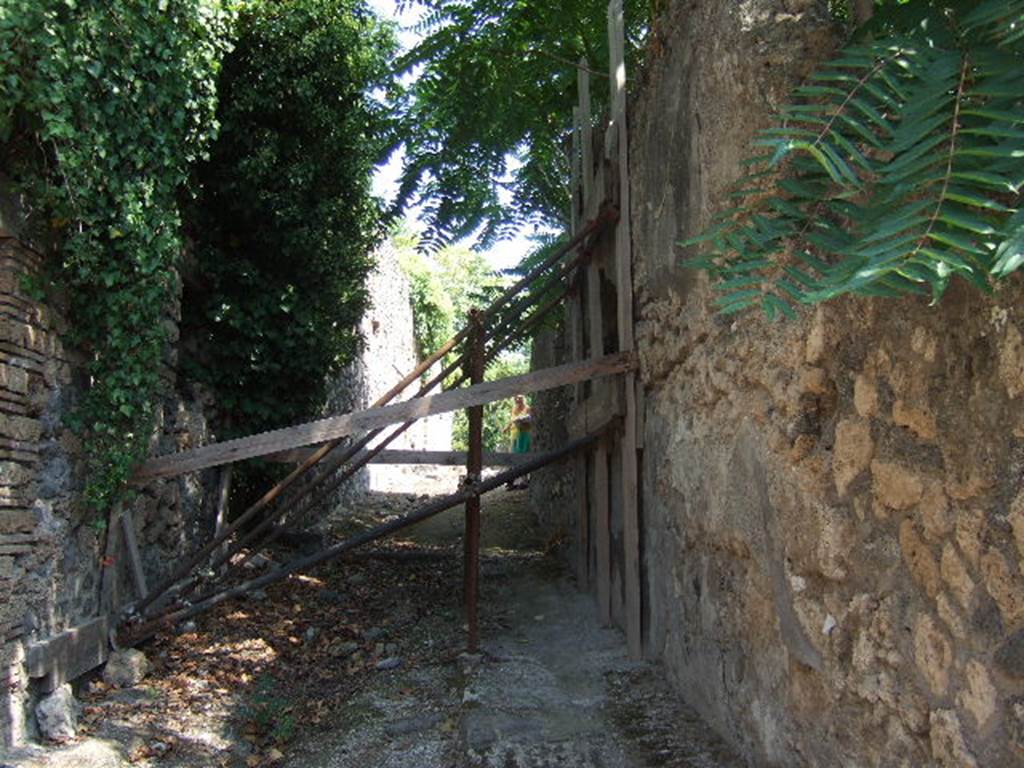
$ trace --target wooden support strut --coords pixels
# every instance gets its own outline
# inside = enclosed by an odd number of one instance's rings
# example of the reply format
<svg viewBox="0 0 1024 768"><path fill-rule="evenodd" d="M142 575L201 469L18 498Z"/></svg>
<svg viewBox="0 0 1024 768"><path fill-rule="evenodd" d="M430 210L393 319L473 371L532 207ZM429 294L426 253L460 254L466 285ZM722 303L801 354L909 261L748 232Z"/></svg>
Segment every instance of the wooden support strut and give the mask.
<svg viewBox="0 0 1024 768"><path fill-rule="evenodd" d="M311 468L340 445L340 439L319 448L297 468L203 547L184 562L156 589L136 606L141 611L165 595L229 537L273 501L296 479ZM300 495L308 494L343 464L368 445L371 440L381 432L377 429L344 450L320 475L300 489ZM363 465L415 422L409 421L392 432L380 445L367 452L368 458L352 467L307 505L312 507L356 472ZM539 323L556 302L552 301L536 312L518 332L512 328L491 352L496 355L500 348ZM433 387L441 383L462 364L462 356L421 388L415 397L422 397ZM613 208L605 207L586 229L593 232L599 231L600 225L617 219L617 213ZM553 256L533 270L516 285L522 288L555 262ZM228 559L231 554L255 539L255 531L245 536L245 541L223 551L214 568ZM512 318L508 318L498 326L487 331L490 338L512 323ZM510 289L487 309L492 314L501 301L512 296ZM537 298L528 296L519 300L513 307L532 304ZM567 273L571 266L569 261L558 273L559 277ZM394 389L376 402L380 403L393 395ZM570 249L571 243L559 251L563 253ZM426 370L422 362L416 369ZM284 515L283 510L271 520ZM266 527L256 529L262 534Z"/></svg>
<svg viewBox="0 0 1024 768"><path fill-rule="evenodd" d="M528 462L495 475L472 486L468 486L451 495L430 502L418 510L364 532L311 555L296 559L264 575L227 589L203 596L195 603L170 612L134 627L124 627L118 641L125 646L136 645L165 628L204 612L228 600L265 587L290 575L334 559L355 548L380 539L463 503L471 497L480 495L592 445L600 436L595 434L574 440L557 450L540 455Z"/></svg>
<svg viewBox="0 0 1024 768"><path fill-rule="evenodd" d="M634 349L630 213L626 87L626 73L624 55L624 24L622 0L611 0L608 13L608 24L610 59L612 124L614 130L618 159L619 207L622 213L616 225L617 319L620 352L629 353ZM625 422L621 446L621 469L624 560L625 616L627 641L631 657L642 657L642 610L641 600L637 433L636 402L636 375L629 371L625 383Z"/></svg>
<svg viewBox="0 0 1024 768"><path fill-rule="evenodd" d="M387 446L416 422L407 420L372 449L364 451L365 446L383 430L373 430L331 462L314 480L302 488L303 493L309 493L354 456L359 457L339 475L335 477L312 498L307 500L295 514L300 519L331 494L362 467L384 453ZM215 569L243 549L258 542L260 546L268 546L282 530L273 526L288 510L288 505L281 505L278 511L264 520L219 556L210 567ZM567 289L562 294L553 298L541 308L537 309L521 327L513 330L486 352L485 359L490 360L515 338L520 337L540 323L547 315L565 296ZM424 386L416 396L421 397L438 382L442 382L452 373L463 358L459 358ZM465 381L467 375L463 374L452 386L457 387ZM255 548L236 565L241 565L255 552ZM269 531L269 537L261 542L260 537ZM492 335L490 331L484 334L485 341Z"/></svg>
<svg viewBox="0 0 1024 768"><path fill-rule="evenodd" d="M467 637L467 650L471 653L477 652L479 637L478 604L479 600L480 550L480 516L481 504L479 494L466 499L465 506L464 553L464 592L466 611ZM483 405L477 405L467 409L469 448L466 467L467 471L465 480L468 485L475 486L480 482L482 470L483 426ZM467 371L471 384L476 385L483 383L485 363L485 335L479 312L473 310L470 314L469 356Z"/></svg>
<svg viewBox="0 0 1024 768"><path fill-rule="evenodd" d="M559 366L435 395L319 420L305 424L211 445L161 458L148 462L147 477L169 477L196 470L316 444L328 443L356 432L505 399L516 394L525 394L559 387L598 377L617 374L631 370L634 364L632 354L616 354L594 361L587 361Z"/></svg>

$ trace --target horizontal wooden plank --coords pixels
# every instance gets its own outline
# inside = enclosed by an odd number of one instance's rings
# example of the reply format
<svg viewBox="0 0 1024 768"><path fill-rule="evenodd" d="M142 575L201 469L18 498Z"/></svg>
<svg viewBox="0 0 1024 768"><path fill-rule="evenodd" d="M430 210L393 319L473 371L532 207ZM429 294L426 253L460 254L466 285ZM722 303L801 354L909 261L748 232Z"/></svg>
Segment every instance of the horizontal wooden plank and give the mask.
<svg viewBox="0 0 1024 768"><path fill-rule="evenodd" d="M570 415L567 423L570 439L600 431L616 419L622 417L625 411L621 379L596 382L592 390L592 394L579 404Z"/></svg>
<svg viewBox="0 0 1024 768"><path fill-rule="evenodd" d="M463 451L446 451L385 449L370 459L368 463L398 465L466 466L467 453ZM495 452L484 452L483 457L483 466L514 466L529 460L534 455L527 453ZM277 463L300 463L313 453L314 448L301 448L265 456L265 460ZM351 462L356 463L365 458L367 451L360 451Z"/></svg>
<svg viewBox="0 0 1024 768"><path fill-rule="evenodd" d="M30 678L44 678L39 686L47 692L55 689L67 681L73 680L104 663L108 657L110 625L107 616L102 616L91 620L43 641L28 645L26 657L26 669Z"/></svg>
<svg viewBox="0 0 1024 768"><path fill-rule="evenodd" d="M137 482L160 477L167 477L298 448L316 445L359 432L505 399L513 396L551 389L595 378L620 374L635 367L632 354L616 354L599 359L569 364L455 390L408 400L400 403L323 419L308 423L155 458L143 463L134 478Z"/></svg>

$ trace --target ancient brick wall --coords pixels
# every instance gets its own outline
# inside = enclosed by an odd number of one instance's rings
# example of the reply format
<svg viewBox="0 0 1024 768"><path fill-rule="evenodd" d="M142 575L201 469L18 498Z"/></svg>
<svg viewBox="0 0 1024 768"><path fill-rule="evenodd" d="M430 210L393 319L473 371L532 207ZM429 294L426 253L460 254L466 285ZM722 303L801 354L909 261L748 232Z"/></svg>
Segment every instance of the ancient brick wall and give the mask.
<svg viewBox="0 0 1024 768"><path fill-rule="evenodd" d="M772 325L759 316L717 317L705 276L680 268L678 241L694 234L722 207L752 135L797 80L831 52L838 37L820 2L748 0L740 2L674 4L631 116L632 191L639 348L646 400L642 477L647 651L662 660L684 696L757 766L1015 766L1024 761L1024 295L1019 277L989 298L957 285L937 307L922 300L844 300L806 311L799 321Z"/></svg>
<svg viewBox="0 0 1024 768"><path fill-rule="evenodd" d="M35 298L26 288L44 267L44 255L24 239L16 202L8 197L0 201L0 750L33 736L32 707L39 685L27 677L23 664L26 647L97 616L104 540L103 520L80 502L84 480L79 441L64 421L86 384L80 358L65 342L67 326L59 309ZM152 581L165 574L176 557L191 547L209 524L210 475L195 475L142 487L132 510L145 570ZM176 392L176 349L171 343L163 360L163 376L167 387L160 427L152 442L155 453L208 441L206 421L209 400L193 390ZM122 592L128 600L133 596L126 569L120 562ZM176 331L176 308L171 307L165 320Z"/></svg>

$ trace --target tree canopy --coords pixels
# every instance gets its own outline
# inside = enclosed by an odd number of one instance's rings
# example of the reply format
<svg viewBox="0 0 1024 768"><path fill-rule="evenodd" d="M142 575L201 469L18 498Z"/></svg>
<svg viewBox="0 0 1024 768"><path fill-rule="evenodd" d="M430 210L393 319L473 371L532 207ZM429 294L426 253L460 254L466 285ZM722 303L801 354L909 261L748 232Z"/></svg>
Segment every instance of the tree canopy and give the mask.
<svg viewBox="0 0 1024 768"><path fill-rule="evenodd" d="M576 64L582 56L597 73L607 72L607 0L569 0L560 3L496 0L405 0L400 6L422 8L421 42L397 61L396 73L415 75L396 117L396 144L404 147L407 154L396 207L419 202L427 226L426 245L475 234L485 246L531 222L559 226L567 223L569 204L566 144L576 101ZM640 0L627 0L627 56L635 62L648 18L649 4ZM607 91L599 74L594 90L597 111Z"/></svg>

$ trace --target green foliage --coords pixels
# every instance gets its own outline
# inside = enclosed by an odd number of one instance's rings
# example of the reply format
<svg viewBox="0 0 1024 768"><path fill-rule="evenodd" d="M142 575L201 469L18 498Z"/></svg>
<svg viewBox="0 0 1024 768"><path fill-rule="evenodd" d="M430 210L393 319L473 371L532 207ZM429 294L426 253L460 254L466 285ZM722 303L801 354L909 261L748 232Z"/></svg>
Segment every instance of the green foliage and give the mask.
<svg viewBox="0 0 1024 768"><path fill-rule="evenodd" d="M511 441L511 434L505 431L505 427L510 423L513 404L512 398L484 405L483 438L483 447L485 451L500 451L509 449ZM529 369L529 357L521 350L515 350L501 355L490 364L485 373L485 381L493 381L527 373ZM468 419L465 409L454 413L452 440L454 450L468 450Z"/></svg>
<svg viewBox="0 0 1024 768"><path fill-rule="evenodd" d="M819 302L847 293L888 296L930 292L937 301L955 275L986 291L1024 263L1024 211L1019 207L1024 165L1024 1L990 0L981 3L912 1L881 11L867 28L868 42L852 45L796 92L798 99L781 111L779 124L762 132L756 143L768 152L748 161L750 169L734 194L735 206L722 213L708 231L683 245L711 242L710 253L688 263L709 270L718 280L718 309L727 314L759 304L768 317L794 314L794 305Z"/></svg>
<svg viewBox="0 0 1024 768"><path fill-rule="evenodd" d="M490 303L506 282L488 263L485 257L465 245L454 245L443 248L431 254L424 253L420 248L420 237L404 227L392 235L392 243L398 252L400 267L410 283L415 335L420 358L424 358L438 348L466 324L470 310L474 308L483 309Z"/></svg>
<svg viewBox="0 0 1024 768"><path fill-rule="evenodd" d="M68 297L73 340L87 353L91 385L74 421L84 433L89 473L87 499L94 507L103 508L117 496L136 461L143 456L153 428L165 331L161 321L179 289L176 269L183 251L178 203L191 164L200 157L215 129L215 79L228 18L215 0L5 0L0 7L0 135L5 173L24 190L34 221L50 224L36 237L55 244L60 259L52 265L51 289Z"/></svg>
<svg viewBox="0 0 1024 768"><path fill-rule="evenodd" d="M186 282L183 334L193 345L185 361L189 375L210 385L236 432L252 433L307 418L323 404L326 379L352 358L358 341L357 326L366 304L365 281L375 243L381 235L379 205L370 192L371 169L383 151L384 108L368 94L386 80L388 59L395 46L392 29L379 23L361 0L255 0L244 5L237 21L234 49L225 58L221 75L218 117L223 127L206 163L197 168L198 201L189 211L196 258Z"/></svg>
<svg viewBox="0 0 1024 768"><path fill-rule="evenodd" d="M529 222L565 225L569 208L565 146L577 97L575 64L584 55L596 72L607 72L607 0L573 0L557 3L506 2L502 0L408 0L399 5L422 7L424 40L397 63L399 73L417 72L399 124L399 142L405 144L406 160L397 206L417 201L423 206L427 245L476 234L485 245ZM628 55L631 65L637 57L650 6L646 0L628 0L626 10ZM596 115L608 93L607 79L599 75L592 78Z"/></svg>

